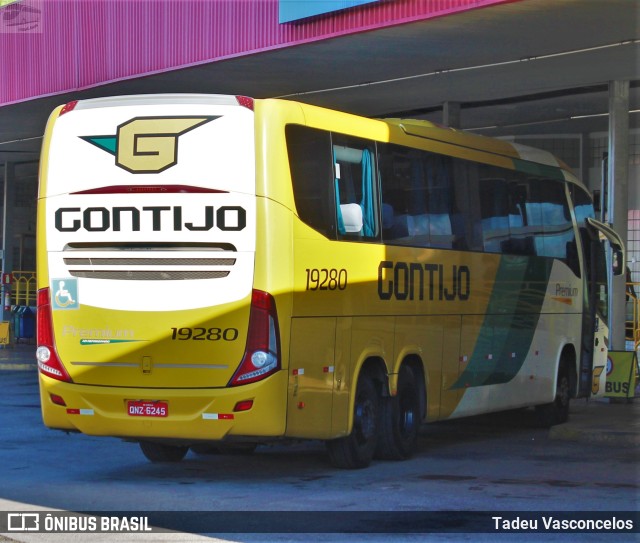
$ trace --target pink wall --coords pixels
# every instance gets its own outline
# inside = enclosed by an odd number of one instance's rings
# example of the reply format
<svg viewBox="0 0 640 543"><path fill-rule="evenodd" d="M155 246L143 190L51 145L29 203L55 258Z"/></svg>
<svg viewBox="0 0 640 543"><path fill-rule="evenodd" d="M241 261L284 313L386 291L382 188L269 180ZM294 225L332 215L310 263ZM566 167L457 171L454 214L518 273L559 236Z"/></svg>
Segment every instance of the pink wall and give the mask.
<svg viewBox="0 0 640 543"><path fill-rule="evenodd" d="M27 100L31 98L95 86L105 83L191 65L379 28L517 0L393 0L361 6L337 13L285 24L278 24L278 0L23 0L22 4L13 5L33 8L21 25L17 17L7 17L6 7L0 10L0 105Z"/></svg>

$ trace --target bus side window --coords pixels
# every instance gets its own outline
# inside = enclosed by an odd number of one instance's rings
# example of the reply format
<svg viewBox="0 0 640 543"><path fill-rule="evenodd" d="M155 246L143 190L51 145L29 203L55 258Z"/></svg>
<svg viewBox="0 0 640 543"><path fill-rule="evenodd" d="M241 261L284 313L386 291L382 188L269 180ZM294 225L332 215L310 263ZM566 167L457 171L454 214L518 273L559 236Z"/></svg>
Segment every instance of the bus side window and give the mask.
<svg viewBox="0 0 640 543"><path fill-rule="evenodd" d="M508 183L509 211L509 229L510 235L509 240L504 242L502 249L504 253L517 255L530 256L536 255L536 250L534 234L535 234L535 227L530 227L532 218L528 208L529 194L529 188L527 184L516 179Z"/></svg>
<svg viewBox="0 0 640 543"><path fill-rule="evenodd" d="M590 256L591 252L590 239L586 226L586 218L595 218L595 211L593 202L589 194L579 187L571 183L570 190L574 211L582 246L586 256L586 261L585 270L587 278L587 284L590 284L590 274L591 270L590 263ZM573 253L569 253L569 265L575 272L578 277L580 277L580 267L579 262L573 260L578 258L577 253L574 258Z"/></svg>
<svg viewBox="0 0 640 543"><path fill-rule="evenodd" d="M427 218L429 225L429 247L453 248L455 239L452 222L452 218L454 214L454 189L452 181L452 172L451 159L444 156L422 152L421 160L427 188Z"/></svg>
<svg viewBox="0 0 640 543"><path fill-rule="evenodd" d="M478 203L480 199L479 164L462 160L454 159L452 163L452 176L454 187L454 199L456 211L452 215L451 221L453 231L456 237L454 244L455 249L479 251L483 251L482 219Z"/></svg>
<svg viewBox="0 0 640 543"><path fill-rule="evenodd" d="M331 181L333 177L331 158L331 140L329 132L309 128L297 125L288 125L285 130L295 204L298 215L303 222L328 238L335 239L336 232L333 185Z"/></svg>
<svg viewBox="0 0 640 543"><path fill-rule="evenodd" d="M553 180L533 178L529 180L531 192L531 209L535 208L539 226L536 236L537 255L561 259L566 262L568 257L567 251L571 243L575 243L575 235L563 184Z"/></svg>
<svg viewBox="0 0 640 543"><path fill-rule="evenodd" d="M336 220L339 238L347 240L354 240L359 239L370 240L379 238L379 217L375 167L375 150L372 142L333 133L333 149L335 204Z"/></svg>
<svg viewBox="0 0 640 543"><path fill-rule="evenodd" d="M504 243L510 239L510 226L507 191L508 187L506 180L502 179L480 179L480 205L482 221L483 242L485 251L498 253L502 252L508 245Z"/></svg>
<svg viewBox="0 0 640 543"><path fill-rule="evenodd" d="M381 180L383 235L384 241L396 245L404 245L421 247L469 249L469 228L466 217L469 207L469 199L466 176L458 161L430 152L398 146L391 144L385 145L379 144L379 168Z"/></svg>
<svg viewBox="0 0 640 543"><path fill-rule="evenodd" d="M382 202L382 213L383 241L398 244L408 244L408 218L407 199L405 195L405 189L408 185L410 162L406 156L409 151L390 144L378 144L378 169L380 173L381 198Z"/></svg>

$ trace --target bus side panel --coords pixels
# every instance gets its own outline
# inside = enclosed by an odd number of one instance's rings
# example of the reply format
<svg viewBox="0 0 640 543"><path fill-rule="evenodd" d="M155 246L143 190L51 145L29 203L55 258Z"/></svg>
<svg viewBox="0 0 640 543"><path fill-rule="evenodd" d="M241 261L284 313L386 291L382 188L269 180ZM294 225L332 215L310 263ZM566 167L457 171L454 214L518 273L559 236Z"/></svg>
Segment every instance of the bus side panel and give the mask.
<svg viewBox="0 0 640 543"><path fill-rule="evenodd" d="M352 317L340 317L337 319L336 334L335 365L336 367L335 378L335 385L333 399L332 426L332 436L337 437L345 436L349 433L350 411L350 392L352 388L350 372L351 360L351 343Z"/></svg>
<svg viewBox="0 0 640 543"><path fill-rule="evenodd" d="M357 380L363 366L367 361L377 359L385 363L389 372L389 361L393 360L395 337L395 324L396 318L392 316L383 317L367 316L358 316L353 318L351 345L351 366L350 371L352 386L352 400L355 392L353 387L357 386Z"/></svg>
<svg viewBox="0 0 640 543"><path fill-rule="evenodd" d="M486 315L466 315L462 317L461 360L461 374L454 387L463 391L463 398L451 416L460 417L487 412L548 403L554 400L557 373L563 349L568 348L568 353L577 352L581 330L582 287L579 281L566 265L557 260L543 259L532 260L525 267L520 280L513 276L510 287L505 275L498 274L491 301ZM516 266L514 260L509 265ZM507 301L512 296L514 301Z"/></svg>
<svg viewBox="0 0 640 543"><path fill-rule="evenodd" d="M336 364L335 358L336 318L305 318L291 320L291 340L289 372L287 427L287 435L291 437L325 439L331 438L332 422L333 393L335 388Z"/></svg>
<svg viewBox="0 0 640 543"><path fill-rule="evenodd" d="M442 317L440 320L443 326L443 357L441 379L441 395L440 408L436 416L432 416L432 412L427 411L427 419L430 421L448 418L457 406L461 399L463 394L461 389L454 388L454 384L456 383L465 363L461 354L462 327L461 323L463 319L459 316ZM428 368L430 357L425 356L427 366Z"/></svg>
<svg viewBox="0 0 640 543"><path fill-rule="evenodd" d="M430 317L418 316L414 317L396 317L394 366L393 373L398 373L400 366L410 357L422 361L426 381L425 385L427 405L427 419L432 420L439 418L441 399L441 384L452 377L444 366L445 362L450 370L452 360L457 360L457 349L445 348L445 336L450 338L450 331L456 327L455 323L460 321L455 317ZM448 356L444 357L445 349Z"/></svg>

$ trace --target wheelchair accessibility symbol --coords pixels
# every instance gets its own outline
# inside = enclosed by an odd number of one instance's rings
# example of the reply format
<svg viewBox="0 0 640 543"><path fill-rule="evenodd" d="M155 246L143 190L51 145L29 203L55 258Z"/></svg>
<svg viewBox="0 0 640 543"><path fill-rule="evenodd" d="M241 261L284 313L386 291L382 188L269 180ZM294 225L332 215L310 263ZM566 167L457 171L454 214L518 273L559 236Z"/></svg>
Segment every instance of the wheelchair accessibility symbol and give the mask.
<svg viewBox="0 0 640 543"><path fill-rule="evenodd" d="M78 286L77 279L73 278L66 278L64 279L54 279L52 288L53 294L52 303L53 309L79 309L78 292Z"/></svg>

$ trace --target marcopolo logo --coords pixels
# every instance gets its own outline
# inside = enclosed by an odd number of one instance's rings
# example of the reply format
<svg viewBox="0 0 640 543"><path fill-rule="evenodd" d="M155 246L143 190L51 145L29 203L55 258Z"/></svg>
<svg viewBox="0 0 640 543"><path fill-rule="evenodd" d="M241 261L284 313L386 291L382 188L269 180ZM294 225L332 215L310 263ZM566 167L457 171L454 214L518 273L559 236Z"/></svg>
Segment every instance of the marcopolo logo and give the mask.
<svg viewBox="0 0 640 543"><path fill-rule="evenodd" d="M218 116L185 116L183 117L136 117L118 126L116 134L110 135L80 136L83 140L115 156L115 164L131 173L159 173L177 164L178 158L178 138L188 132L220 117Z"/></svg>

